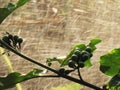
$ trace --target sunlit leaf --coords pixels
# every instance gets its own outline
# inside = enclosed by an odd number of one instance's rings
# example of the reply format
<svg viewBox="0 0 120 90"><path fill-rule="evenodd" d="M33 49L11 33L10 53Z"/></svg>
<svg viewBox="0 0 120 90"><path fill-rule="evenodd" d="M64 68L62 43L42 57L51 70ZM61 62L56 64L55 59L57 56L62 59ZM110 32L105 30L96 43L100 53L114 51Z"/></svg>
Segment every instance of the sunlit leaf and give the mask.
<svg viewBox="0 0 120 90"><path fill-rule="evenodd" d="M15 7L19 7L23 5L27 2L31 0L19 0L16 5L18 5Z"/></svg>
<svg viewBox="0 0 120 90"><path fill-rule="evenodd" d="M17 72L15 72L11 73L4 77L0 77L0 90L1 90L13 87L18 83L28 80L34 78L39 77L41 72L43 72L43 70L38 69L34 69L28 73L24 75L25 74L21 74Z"/></svg>
<svg viewBox="0 0 120 90"><path fill-rule="evenodd" d="M94 38L93 40L92 38L88 46L90 46L94 52L95 48L96 50L96 46L94 46L101 42L101 40L97 38Z"/></svg>
<svg viewBox="0 0 120 90"><path fill-rule="evenodd" d="M116 49L114 49L108 53L100 57L100 70L105 74L111 76L113 76L119 73L120 69L120 48Z"/></svg>
<svg viewBox="0 0 120 90"><path fill-rule="evenodd" d="M88 67L92 66L90 59L84 62L84 63L86 67Z"/></svg>

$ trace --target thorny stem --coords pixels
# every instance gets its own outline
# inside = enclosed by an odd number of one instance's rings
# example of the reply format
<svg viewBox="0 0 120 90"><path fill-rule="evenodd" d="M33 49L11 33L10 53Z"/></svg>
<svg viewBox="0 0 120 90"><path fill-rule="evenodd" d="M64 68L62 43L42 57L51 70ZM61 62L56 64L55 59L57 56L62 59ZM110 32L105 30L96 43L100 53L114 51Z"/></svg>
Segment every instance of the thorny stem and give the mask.
<svg viewBox="0 0 120 90"><path fill-rule="evenodd" d="M38 62L37 61L26 56L17 51L8 45L6 44L8 43L3 42L5 41L0 40L0 44L3 46L4 46L9 50L19 56L25 59L26 60L31 62L46 69L51 71L55 73L61 77L62 77L68 80L75 82L79 84L81 84L85 86L89 87L96 90L104 90L94 85L89 83L82 80L80 80L78 79L67 75L61 74L57 71L56 70L49 67Z"/></svg>

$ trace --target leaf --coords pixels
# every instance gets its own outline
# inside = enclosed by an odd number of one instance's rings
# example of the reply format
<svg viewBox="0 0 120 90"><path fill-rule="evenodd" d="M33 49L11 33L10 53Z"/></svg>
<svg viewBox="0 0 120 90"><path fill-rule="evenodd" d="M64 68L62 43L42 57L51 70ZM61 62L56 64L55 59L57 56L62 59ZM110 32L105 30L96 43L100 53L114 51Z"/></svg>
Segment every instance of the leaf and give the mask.
<svg viewBox="0 0 120 90"><path fill-rule="evenodd" d="M60 87L61 86L55 87L54 87L50 90L78 90L82 89L82 86L76 83L71 83L64 86L62 86Z"/></svg>
<svg viewBox="0 0 120 90"><path fill-rule="evenodd" d="M16 84L30 79L35 78L41 76L39 75L42 71L43 73L43 70L37 69L33 69L33 70L28 73L29 74L23 75L17 72L14 72L9 74L5 77L0 77L0 90L2 90L10 88L15 86Z"/></svg>
<svg viewBox="0 0 120 90"><path fill-rule="evenodd" d="M15 7L18 7L22 6L27 2L30 0L20 0L17 2L17 6Z"/></svg>
<svg viewBox="0 0 120 90"><path fill-rule="evenodd" d="M115 75L109 82L108 85L109 90L120 90L120 74Z"/></svg>
<svg viewBox="0 0 120 90"><path fill-rule="evenodd" d="M101 42L101 40L97 38L93 38L95 39L91 39L90 43L87 45L91 47L93 51L97 48L96 47L95 45Z"/></svg>
<svg viewBox="0 0 120 90"><path fill-rule="evenodd" d="M30 0L18 0L17 4L15 5L12 3L8 3L8 5L3 8L0 8L0 25L3 21L3 20L15 10L23 5Z"/></svg>
<svg viewBox="0 0 120 90"><path fill-rule="evenodd" d="M108 53L100 57L100 70L105 74L111 76L113 76L119 73L120 71L120 48L116 49L114 49Z"/></svg>
<svg viewBox="0 0 120 90"><path fill-rule="evenodd" d="M92 66L90 59L88 61L87 59L84 63L85 66L88 67Z"/></svg>

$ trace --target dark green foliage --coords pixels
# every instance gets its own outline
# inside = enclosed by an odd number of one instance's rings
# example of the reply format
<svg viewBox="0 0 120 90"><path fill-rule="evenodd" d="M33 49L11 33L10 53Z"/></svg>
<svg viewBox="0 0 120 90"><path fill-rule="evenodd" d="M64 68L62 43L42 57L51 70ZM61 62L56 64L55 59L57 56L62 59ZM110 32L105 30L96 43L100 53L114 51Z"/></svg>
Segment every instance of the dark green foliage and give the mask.
<svg viewBox="0 0 120 90"><path fill-rule="evenodd" d="M16 84L30 79L39 77L40 75L38 74L42 73L43 70L38 69L34 69L25 75L19 74L21 73L15 72L11 73L4 77L0 77L0 90L4 90L15 86Z"/></svg>
<svg viewBox="0 0 120 90"><path fill-rule="evenodd" d="M108 53L100 57L100 70L105 74L111 76L113 76L119 73L120 71L120 48L116 48L118 49L114 49Z"/></svg>
<svg viewBox="0 0 120 90"><path fill-rule="evenodd" d="M3 20L15 10L23 5L30 0L18 0L16 4L11 3L7 3L9 4L5 6L6 7L0 8L0 25L3 21Z"/></svg>

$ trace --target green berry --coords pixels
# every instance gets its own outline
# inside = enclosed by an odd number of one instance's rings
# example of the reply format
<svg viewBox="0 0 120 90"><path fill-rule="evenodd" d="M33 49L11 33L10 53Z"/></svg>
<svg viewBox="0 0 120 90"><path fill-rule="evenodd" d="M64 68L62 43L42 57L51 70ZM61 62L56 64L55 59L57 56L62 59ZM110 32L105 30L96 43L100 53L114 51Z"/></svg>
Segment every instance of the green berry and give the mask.
<svg viewBox="0 0 120 90"><path fill-rule="evenodd" d="M9 43L10 41L8 36L4 36L2 39L4 42Z"/></svg>
<svg viewBox="0 0 120 90"><path fill-rule="evenodd" d="M79 57L81 57L81 51L77 50L75 50L74 54L78 56Z"/></svg>
<svg viewBox="0 0 120 90"><path fill-rule="evenodd" d="M17 41L18 43L22 43L23 41L23 39L22 38L18 38Z"/></svg>
<svg viewBox="0 0 120 90"><path fill-rule="evenodd" d="M13 35L9 34L8 37L9 39L13 40Z"/></svg>
<svg viewBox="0 0 120 90"><path fill-rule="evenodd" d="M84 63L81 61L79 61L78 64L79 67L82 68L84 67Z"/></svg>
<svg viewBox="0 0 120 90"><path fill-rule="evenodd" d="M76 68L75 63L73 61L69 61L68 66L71 68Z"/></svg>
<svg viewBox="0 0 120 90"><path fill-rule="evenodd" d="M65 70L65 73L66 75L74 71L75 70Z"/></svg>
<svg viewBox="0 0 120 90"><path fill-rule="evenodd" d="M82 61L85 61L89 59L90 57L90 55L88 54L83 54L81 58Z"/></svg>
<svg viewBox="0 0 120 90"><path fill-rule="evenodd" d="M78 61L78 56L75 54L74 53L71 57L71 61L72 60L76 62Z"/></svg>
<svg viewBox="0 0 120 90"><path fill-rule="evenodd" d="M64 70L66 69L62 68L60 70L59 68L59 73L62 74L66 71Z"/></svg>
<svg viewBox="0 0 120 90"><path fill-rule="evenodd" d="M94 56L92 55L94 54L90 53L90 57Z"/></svg>
<svg viewBox="0 0 120 90"><path fill-rule="evenodd" d="M90 47L88 47L84 50L90 53L92 52L92 48Z"/></svg>
<svg viewBox="0 0 120 90"><path fill-rule="evenodd" d="M88 54L90 53L84 50L81 52L81 55Z"/></svg>
<svg viewBox="0 0 120 90"><path fill-rule="evenodd" d="M14 35L16 36L13 36L14 41L17 42L17 41L19 37L20 36Z"/></svg>

